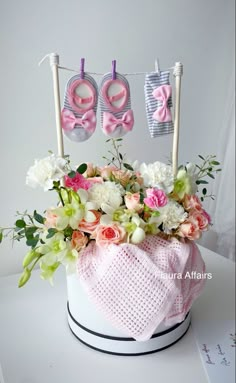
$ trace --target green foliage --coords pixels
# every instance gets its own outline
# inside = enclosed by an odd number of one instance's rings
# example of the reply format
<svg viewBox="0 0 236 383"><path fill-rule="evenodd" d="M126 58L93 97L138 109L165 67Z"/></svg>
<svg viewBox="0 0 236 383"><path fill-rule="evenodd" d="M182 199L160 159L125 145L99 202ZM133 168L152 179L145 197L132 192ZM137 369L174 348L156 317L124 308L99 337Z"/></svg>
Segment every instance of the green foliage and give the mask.
<svg viewBox="0 0 236 383"><path fill-rule="evenodd" d="M198 156L202 161L203 162L199 165L195 165L198 169L198 175L197 173L198 179L197 177L196 184L199 185L205 185L209 184L209 181L203 178L209 177L207 178L215 179L214 173L216 174L220 172L221 170L222 169L217 167L220 165L220 161L219 163L215 158L217 157L215 155L211 155L204 157L202 155L198 155ZM202 190L202 194L200 198L201 201L203 202L205 198L209 197L214 200L214 196L211 194L207 195L207 189L204 187Z"/></svg>
<svg viewBox="0 0 236 383"><path fill-rule="evenodd" d="M85 163L81 164L77 169L77 172L80 174L82 174L86 172L87 168L87 164Z"/></svg>

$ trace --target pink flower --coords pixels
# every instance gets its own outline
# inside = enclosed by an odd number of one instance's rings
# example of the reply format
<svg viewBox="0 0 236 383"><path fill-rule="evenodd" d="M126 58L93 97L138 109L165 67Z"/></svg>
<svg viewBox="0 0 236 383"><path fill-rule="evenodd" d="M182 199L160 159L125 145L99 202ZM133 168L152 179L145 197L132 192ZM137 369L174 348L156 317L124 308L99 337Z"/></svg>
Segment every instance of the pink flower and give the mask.
<svg viewBox="0 0 236 383"><path fill-rule="evenodd" d="M95 231L92 235L91 238L95 238L98 245L102 247L111 244L118 244L122 242L124 238L126 233L124 229L116 224L112 224L107 226L101 225L98 226Z"/></svg>
<svg viewBox="0 0 236 383"><path fill-rule="evenodd" d="M79 231L74 231L72 235L71 243L72 247L78 251L85 247L88 242L88 238L83 232Z"/></svg>
<svg viewBox="0 0 236 383"><path fill-rule="evenodd" d="M94 164L90 163L87 163L87 169L85 173L84 174L86 177L87 178L96 176L97 170L97 168L92 165Z"/></svg>
<svg viewBox="0 0 236 383"><path fill-rule="evenodd" d="M94 214L96 218L95 221L88 223L90 222L87 222L83 219L79 224L79 229L84 232L89 233L90 233L94 232L100 221L100 216L101 218L102 213L95 210L91 210L93 214Z"/></svg>
<svg viewBox="0 0 236 383"><path fill-rule="evenodd" d="M211 217L205 210L201 210L203 211L201 212L204 217L208 220L208 224L212 223L211 222Z"/></svg>
<svg viewBox="0 0 236 383"><path fill-rule="evenodd" d="M190 221L191 220L186 220L185 222L180 225L179 229L177 234L181 237L187 238L191 240L195 240L200 238L201 236L201 232L199 229L198 225L195 225L194 222Z"/></svg>
<svg viewBox="0 0 236 383"><path fill-rule="evenodd" d="M134 210L138 212L140 212L142 209L142 205L140 203L140 194L138 193L127 193L124 198L125 200L125 204L127 208L127 209Z"/></svg>
<svg viewBox="0 0 236 383"><path fill-rule="evenodd" d="M69 176L65 176L65 186L69 188L71 188L75 191L77 191L79 189L83 189L87 190L91 187L91 183L82 175L77 172L75 176L76 177L70 178Z"/></svg>
<svg viewBox="0 0 236 383"><path fill-rule="evenodd" d="M51 210L47 210L45 215L46 217L46 221L45 219L44 225L48 228L56 228L57 215L52 212Z"/></svg>
<svg viewBox="0 0 236 383"><path fill-rule="evenodd" d="M198 211L202 211L202 205L199 199L196 195L191 195L185 194L183 201L183 205L186 211L191 211L189 210L194 209Z"/></svg>
<svg viewBox="0 0 236 383"><path fill-rule="evenodd" d="M118 169L114 166L105 166L100 168L99 167L99 172L102 178L106 180L109 180L111 176L112 172L112 171Z"/></svg>
<svg viewBox="0 0 236 383"><path fill-rule="evenodd" d="M147 197L145 199L144 197L144 202L149 208L154 209L158 209L158 207L162 207L166 205L167 203L167 199L166 195L164 191L160 189L150 188L151 189L147 189L146 192Z"/></svg>
<svg viewBox="0 0 236 383"><path fill-rule="evenodd" d="M208 218L202 213L204 212L199 212L195 210L191 210L189 214L189 218L188 218L194 225L198 227L200 231L205 231L208 229L208 225L209 223Z"/></svg>
<svg viewBox="0 0 236 383"><path fill-rule="evenodd" d="M124 188L129 183L132 176L132 173L128 170L126 170L116 169L112 171L112 175L115 179L115 180L119 181L119 182Z"/></svg>
<svg viewBox="0 0 236 383"><path fill-rule="evenodd" d="M90 177L86 179L90 182L91 186L96 183L102 183L104 182L102 177L96 176L98 177Z"/></svg>

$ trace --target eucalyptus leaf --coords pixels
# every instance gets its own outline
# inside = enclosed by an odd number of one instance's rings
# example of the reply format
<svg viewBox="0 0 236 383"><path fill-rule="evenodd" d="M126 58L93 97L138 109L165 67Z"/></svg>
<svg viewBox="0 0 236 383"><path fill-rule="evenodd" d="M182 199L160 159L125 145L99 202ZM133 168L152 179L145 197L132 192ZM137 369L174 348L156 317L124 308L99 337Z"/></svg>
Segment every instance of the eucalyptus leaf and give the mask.
<svg viewBox="0 0 236 383"><path fill-rule="evenodd" d="M208 184L208 181L202 180L197 180L196 183L197 185L202 184Z"/></svg>
<svg viewBox="0 0 236 383"><path fill-rule="evenodd" d="M57 233L57 229L53 228L49 228L48 231L48 233L46 237L47 239L51 238Z"/></svg>
<svg viewBox="0 0 236 383"><path fill-rule="evenodd" d="M25 221L22 219L20 219L15 222L16 227L20 228L24 228L26 225Z"/></svg>
<svg viewBox="0 0 236 383"><path fill-rule="evenodd" d="M210 173L207 173L207 174L210 178L215 179L214 175Z"/></svg>
<svg viewBox="0 0 236 383"><path fill-rule="evenodd" d="M43 216L36 212L38 211L34 210L34 214L33 216L36 221L41 224L45 224L44 223L45 220Z"/></svg>
<svg viewBox="0 0 236 383"><path fill-rule="evenodd" d="M74 178L76 176L76 172L72 170L72 171L69 172L68 175L70 178Z"/></svg>
<svg viewBox="0 0 236 383"><path fill-rule="evenodd" d="M203 156L199 155L197 156L204 161L205 160Z"/></svg>
<svg viewBox="0 0 236 383"><path fill-rule="evenodd" d="M134 170L131 165L130 165L126 163L123 164L126 169L133 171Z"/></svg>
<svg viewBox="0 0 236 383"><path fill-rule="evenodd" d="M82 164L77 168L77 172L81 174L85 173L87 169L87 165L88 164L84 163Z"/></svg>
<svg viewBox="0 0 236 383"><path fill-rule="evenodd" d="M202 191L203 195L206 195L207 193L207 189L205 188L204 187Z"/></svg>

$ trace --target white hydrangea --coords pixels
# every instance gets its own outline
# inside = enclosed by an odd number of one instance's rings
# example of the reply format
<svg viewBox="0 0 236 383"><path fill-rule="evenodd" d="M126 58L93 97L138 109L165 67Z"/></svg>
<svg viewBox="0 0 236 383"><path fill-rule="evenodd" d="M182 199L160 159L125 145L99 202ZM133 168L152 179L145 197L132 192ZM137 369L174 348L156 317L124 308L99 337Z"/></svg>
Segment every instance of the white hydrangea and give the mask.
<svg viewBox="0 0 236 383"><path fill-rule="evenodd" d="M180 224L181 223L185 221L188 215L185 211L183 207L175 201L173 200L169 200L167 204L163 207L159 208L160 216L157 217L158 221L158 223L163 225L163 230L165 233L170 234L172 229L177 229Z"/></svg>
<svg viewBox="0 0 236 383"><path fill-rule="evenodd" d="M113 182L109 181L106 181L102 183L96 183L90 188L88 192L89 196L89 201L93 202L99 206L100 209L103 204L106 204L115 209L117 209L122 203L122 195L124 194L124 190L122 186Z"/></svg>
<svg viewBox="0 0 236 383"><path fill-rule="evenodd" d="M60 157L53 154L47 157L40 160L36 159L33 166L31 166L27 173L26 180L26 184L34 188L40 186L44 188L45 192L53 187L53 181L58 181L62 179L66 173L66 167L67 161Z"/></svg>
<svg viewBox="0 0 236 383"><path fill-rule="evenodd" d="M173 180L174 182L172 167L163 163L159 162L153 162L155 163L148 164L142 163L140 166L139 170L144 181L145 186L148 187L155 187L164 190L167 194L171 192L173 189Z"/></svg>

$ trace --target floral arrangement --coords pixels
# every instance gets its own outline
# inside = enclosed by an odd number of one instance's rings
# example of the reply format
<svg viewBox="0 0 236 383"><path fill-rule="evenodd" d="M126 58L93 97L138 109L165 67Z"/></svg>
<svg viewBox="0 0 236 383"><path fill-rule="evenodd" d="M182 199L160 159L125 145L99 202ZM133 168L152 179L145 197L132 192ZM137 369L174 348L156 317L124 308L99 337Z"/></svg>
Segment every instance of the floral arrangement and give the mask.
<svg viewBox="0 0 236 383"><path fill-rule="evenodd" d="M5 236L11 235L13 240L26 239L26 245L32 249L24 256L23 264L24 270L19 281L19 287L23 286L29 279L34 266L39 263L42 278L52 281L53 275L57 268L63 263L68 273L75 271L76 262L82 250L87 246L90 241L96 241L98 246L108 246L112 243L118 245L125 242L129 242L136 245L143 241L148 234L161 235L182 239L195 240L211 226L211 218L201 205L205 197L215 197L207 194L207 190L204 184L208 183L206 177L214 178L213 174L220 171L215 156L209 156L205 158L199 155L202 165L196 165L189 163L185 166L180 166L176 178L174 178L171 166L158 162L147 164L134 163L132 166L124 161L124 157L120 152L122 138L106 140L111 142L112 148L109 152L112 158L102 157L109 163L101 168L90 163L82 164L75 169L71 168L69 156L62 158L51 153L48 157L36 161L27 174L26 183L32 187L42 186L44 191L53 190L58 194L59 201L57 205L48 209L41 215L35 210L33 214L26 212L18 214L18 218L13 228L0 228L0 241ZM203 186L200 198L196 194L201 184Z"/></svg>

